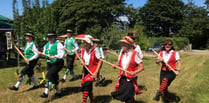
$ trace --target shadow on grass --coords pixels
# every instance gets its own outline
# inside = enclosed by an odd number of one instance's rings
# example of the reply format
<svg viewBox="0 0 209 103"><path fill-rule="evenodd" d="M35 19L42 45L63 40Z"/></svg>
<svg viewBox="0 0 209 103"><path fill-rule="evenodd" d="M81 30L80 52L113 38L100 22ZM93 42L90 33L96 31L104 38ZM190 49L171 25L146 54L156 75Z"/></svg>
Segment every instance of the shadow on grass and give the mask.
<svg viewBox="0 0 209 103"><path fill-rule="evenodd" d="M109 103L112 99L113 98L109 95L103 95L101 96L95 96L94 100L95 102L93 103Z"/></svg>
<svg viewBox="0 0 209 103"><path fill-rule="evenodd" d="M179 103L181 101L180 97L175 94L177 93L169 93L169 101L165 101L165 99L163 99L164 103Z"/></svg>
<svg viewBox="0 0 209 103"><path fill-rule="evenodd" d="M135 103L145 103L147 102L141 101L135 101Z"/></svg>
<svg viewBox="0 0 209 103"><path fill-rule="evenodd" d="M34 89L31 87L22 91L15 93L17 94L21 94L22 93L31 91L36 90L41 88L45 88L41 86L39 86L39 88Z"/></svg>
<svg viewBox="0 0 209 103"><path fill-rule="evenodd" d="M147 91L147 90L146 86L142 85L138 85L139 89L139 90L143 90Z"/></svg>
<svg viewBox="0 0 209 103"><path fill-rule="evenodd" d="M72 94L78 93L81 92L80 89L80 87L65 87L67 88L62 88L61 92L62 90L62 97L65 96Z"/></svg>
<svg viewBox="0 0 209 103"><path fill-rule="evenodd" d="M61 98L65 96L66 96L77 93L81 92L80 87L65 87L67 88L62 88L61 92L62 90L62 95L60 96L56 96L55 98L54 94L50 94L53 96L48 100L43 103L48 103L53 101L54 100L59 99L57 98Z"/></svg>
<svg viewBox="0 0 209 103"><path fill-rule="evenodd" d="M104 80L104 84L98 86L105 87L112 83L112 80Z"/></svg>

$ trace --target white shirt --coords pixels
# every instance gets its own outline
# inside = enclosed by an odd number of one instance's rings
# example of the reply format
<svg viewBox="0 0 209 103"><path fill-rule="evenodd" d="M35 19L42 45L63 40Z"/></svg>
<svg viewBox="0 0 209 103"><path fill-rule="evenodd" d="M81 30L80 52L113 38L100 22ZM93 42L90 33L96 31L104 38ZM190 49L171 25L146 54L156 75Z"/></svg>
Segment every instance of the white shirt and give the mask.
<svg viewBox="0 0 209 103"><path fill-rule="evenodd" d="M89 65L90 59L90 57L92 49L91 49L87 52L85 48L84 51L84 58L83 56L85 65ZM98 49L98 47L97 47L93 50L95 50L95 55L97 59L100 59L101 57L101 55Z"/></svg>
<svg viewBox="0 0 209 103"><path fill-rule="evenodd" d="M63 59L65 53L64 48L64 46L59 42L57 45L57 55L54 56L58 59ZM45 54L45 46L47 45L45 45L43 50L43 54ZM50 42L49 47L50 49L52 45L52 44Z"/></svg>
<svg viewBox="0 0 209 103"><path fill-rule="evenodd" d="M134 44L136 48L135 47L135 51L137 51L137 52L141 59L142 57L143 59L143 56L140 46L136 44Z"/></svg>
<svg viewBox="0 0 209 103"><path fill-rule="evenodd" d="M126 70L128 67L130 63L131 58L133 53L133 51L129 51L128 53L124 53L121 61L121 65L124 70ZM139 64L144 61L139 57L140 56L136 54L135 57L135 63ZM118 62L120 59L121 55L122 51L121 50L119 57L118 58Z"/></svg>
<svg viewBox="0 0 209 103"><path fill-rule="evenodd" d="M76 52L79 48L78 43L74 40L73 42L74 50L76 50ZM71 37L67 39L69 41L74 38L72 37ZM66 41L64 44L64 48L66 48Z"/></svg>
<svg viewBox="0 0 209 103"><path fill-rule="evenodd" d="M162 51L163 53L163 58L166 63L168 62L171 56L171 54L175 51L171 50L168 54L166 51ZM176 52L175 59L176 61L181 59L180 58L180 57L178 52Z"/></svg>
<svg viewBox="0 0 209 103"><path fill-rule="evenodd" d="M102 47L100 49L100 54L102 59L104 59L104 53Z"/></svg>
<svg viewBox="0 0 209 103"><path fill-rule="evenodd" d="M30 61L38 58L39 56L40 55L36 52L34 52L34 56L33 56L29 59ZM31 51L38 51L37 47L35 46L35 42L34 44L31 49L33 50ZM27 49L31 46L33 42L27 42L27 47L24 49Z"/></svg>

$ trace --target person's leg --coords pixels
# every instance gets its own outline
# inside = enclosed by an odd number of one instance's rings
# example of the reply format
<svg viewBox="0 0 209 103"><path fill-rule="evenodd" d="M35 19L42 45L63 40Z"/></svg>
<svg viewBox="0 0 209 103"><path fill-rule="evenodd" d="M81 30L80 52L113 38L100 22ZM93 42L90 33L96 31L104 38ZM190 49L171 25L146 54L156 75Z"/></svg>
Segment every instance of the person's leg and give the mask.
<svg viewBox="0 0 209 103"><path fill-rule="evenodd" d="M34 85L32 88L32 89L36 89L39 88L39 85L36 80L33 74L30 78Z"/></svg>
<svg viewBox="0 0 209 103"><path fill-rule="evenodd" d="M82 103L86 103L89 93L88 91L83 91L82 94Z"/></svg>
<svg viewBox="0 0 209 103"><path fill-rule="evenodd" d="M47 98L50 90L50 86L52 85L52 82L48 82L50 81L46 82L44 92L41 96L40 94L40 97L45 98Z"/></svg>
<svg viewBox="0 0 209 103"><path fill-rule="evenodd" d="M29 68L29 69L27 74L31 81L33 82L34 86L33 85L32 89L36 89L40 86L39 85L36 80L34 76L34 68L37 63L38 59L37 59L30 61L29 65L30 63Z"/></svg>
<svg viewBox="0 0 209 103"><path fill-rule="evenodd" d="M66 82L65 81L67 78L68 73L70 65L69 62L70 64L70 56L68 54L66 57L66 63L67 65L65 69L66 69L66 71L63 76L62 81L62 82Z"/></svg>
<svg viewBox="0 0 209 103"><path fill-rule="evenodd" d="M68 69L69 68L71 76L72 76L71 81L76 79L76 76L73 69L74 69L74 65L75 55L69 55L69 62L68 67L69 65Z"/></svg>
<svg viewBox="0 0 209 103"><path fill-rule="evenodd" d="M54 78L55 80L55 84L54 82L55 86L56 92L54 96L61 96L61 90L59 86L59 71L63 68L64 64L64 60L61 60L55 63L55 64L57 67L56 71L57 69L56 74L57 75L53 77L56 77Z"/></svg>
<svg viewBox="0 0 209 103"><path fill-rule="evenodd" d="M11 87L8 88L11 90L15 90L16 92L19 88L19 87L24 79L26 74L27 74L30 67L29 68L29 64L27 64L21 72L21 75L15 85Z"/></svg>
<svg viewBox="0 0 209 103"><path fill-rule="evenodd" d="M40 95L40 97L45 98L49 97L48 96L48 92L49 94L50 86L53 84L51 83L53 82L49 81L53 79L51 75L53 74L50 72L54 71L52 70L53 68L53 64L49 63L48 62L47 67L48 71L46 76L47 80L47 82L46 82L44 91L42 95Z"/></svg>
<svg viewBox="0 0 209 103"><path fill-rule="evenodd" d="M88 96L90 99L91 103L94 101L93 98L93 91L92 93L93 86L93 82L91 81L87 81L82 85L83 97L82 95L82 100L83 102L81 103L86 103Z"/></svg>
<svg viewBox="0 0 209 103"><path fill-rule="evenodd" d="M161 96L163 91L167 86L168 79L166 77L166 71L161 71L160 76L160 88L159 89L156 93L155 98L154 96L153 100L158 101L160 100L160 96Z"/></svg>

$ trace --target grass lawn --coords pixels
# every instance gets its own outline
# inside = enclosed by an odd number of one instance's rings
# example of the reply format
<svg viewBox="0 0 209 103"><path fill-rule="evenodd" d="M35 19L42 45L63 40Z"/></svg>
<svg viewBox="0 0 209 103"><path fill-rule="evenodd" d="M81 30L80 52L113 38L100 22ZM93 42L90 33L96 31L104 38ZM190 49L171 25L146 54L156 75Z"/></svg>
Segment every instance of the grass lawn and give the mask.
<svg viewBox="0 0 209 103"><path fill-rule="evenodd" d="M182 67L180 73L173 82L169 88L172 103L209 103L209 69L208 71L209 65L209 57L205 56L181 54ZM17 92L9 90L8 87L14 85L18 78L14 76L14 72L18 67L14 67L12 68L6 68L0 69L0 91L1 89L0 96L0 103L41 103L46 102L50 99L43 99L38 96L44 92L44 87L39 89L31 91L24 91L33 86L34 85L26 85L25 83L28 78L27 76ZM135 96L137 103L156 103L152 99L155 95L156 91L159 87L159 81L160 65L155 64L155 58L144 58L144 71L138 74L138 83L141 90L143 94ZM112 67L104 63L101 70L102 74L106 77L107 82L107 86L101 87L93 87L94 98L96 103L120 103L122 102L112 99L110 94L114 89L117 79L119 73L119 69L112 69ZM79 90L80 85L81 81L80 79L69 83L70 76L68 76L68 80L64 83L60 83L60 87L61 87L64 94L63 97L56 99L50 101L56 103L82 103L82 94ZM76 60L75 65L75 73L80 77L82 73L80 72L82 71L81 66L78 60ZM108 56L108 60L115 64L117 57L113 55ZM36 69L36 75L35 73L36 78L41 77L41 73ZM41 68L45 68L45 61L38 61L43 64ZM64 68L60 73L60 80L62 77L64 72ZM52 90L51 95L52 95L56 92ZM21 71L22 67L19 67ZM161 103L162 101L158 102ZM88 101L89 103L89 98Z"/></svg>

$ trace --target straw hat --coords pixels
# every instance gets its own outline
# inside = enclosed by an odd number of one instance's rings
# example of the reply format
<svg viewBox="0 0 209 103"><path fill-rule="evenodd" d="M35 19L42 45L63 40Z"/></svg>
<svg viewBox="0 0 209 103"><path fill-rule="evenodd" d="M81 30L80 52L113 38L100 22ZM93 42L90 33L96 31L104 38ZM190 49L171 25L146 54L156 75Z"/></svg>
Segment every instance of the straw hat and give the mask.
<svg viewBox="0 0 209 103"><path fill-rule="evenodd" d="M123 37L120 41L122 43L128 44L129 45L133 45L134 43L133 39L132 39L128 36Z"/></svg>

